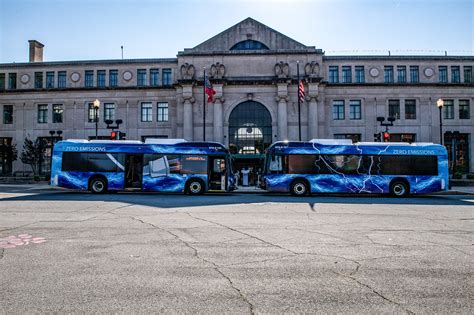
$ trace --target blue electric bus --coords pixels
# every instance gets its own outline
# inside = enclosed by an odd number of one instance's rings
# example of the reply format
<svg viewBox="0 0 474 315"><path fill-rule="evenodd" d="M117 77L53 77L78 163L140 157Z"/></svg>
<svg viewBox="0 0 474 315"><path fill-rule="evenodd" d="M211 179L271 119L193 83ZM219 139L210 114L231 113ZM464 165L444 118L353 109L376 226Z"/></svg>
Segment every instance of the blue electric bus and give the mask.
<svg viewBox="0 0 474 315"><path fill-rule="evenodd" d="M399 198L410 194L419 194L447 190L449 185L448 172L448 157L445 147L430 143L358 143L352 144L352 140L342 140L316 139L308 142L276 142L267 149L262 184L262 188L272 192L289 192L297 196L301 196L312 193L389 193Z"/></svg>
<svg viewBox="0 0 474 315"><path fill-rule="evenodd" d="M232 172L229 152L222 144L211 142L187 142L183 140L165 139L147 139L145 143L139 141L83 140L73 140L61 141L55 144L52 157L51 185L73 189L89 190L95 193L103 193L109 191L132 190L166 192L182 192L196 195L209 191L231 191L235 189L234 179Z"/></svg>

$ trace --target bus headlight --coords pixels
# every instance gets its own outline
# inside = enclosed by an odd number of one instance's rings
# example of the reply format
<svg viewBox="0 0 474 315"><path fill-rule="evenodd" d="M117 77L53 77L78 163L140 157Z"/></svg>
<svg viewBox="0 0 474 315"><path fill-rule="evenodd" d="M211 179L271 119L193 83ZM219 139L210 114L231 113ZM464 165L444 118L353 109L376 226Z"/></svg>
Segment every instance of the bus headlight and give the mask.
<svg viewBox="0 0 474 315"><path fill-rule="evenodd" d="M441 181L441 189L444 190L446 185L445 181L443 178Z"/></svg>

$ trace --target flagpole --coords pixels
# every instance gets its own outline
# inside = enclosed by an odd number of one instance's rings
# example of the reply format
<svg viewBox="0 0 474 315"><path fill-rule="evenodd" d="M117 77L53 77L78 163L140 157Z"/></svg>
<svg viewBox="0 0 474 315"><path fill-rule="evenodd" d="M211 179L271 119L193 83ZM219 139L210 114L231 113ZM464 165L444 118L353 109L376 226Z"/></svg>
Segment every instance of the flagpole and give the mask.
<svg viewBox="0 0 474 315"><path fill-rule="evenodd" d="M300 94L299 96L300 90L300 84L299 65L299 59L297 62L297 89L298 107L298 125L299 137L299 141L301 141L301 113L300 106L301 108L300 101Z"/></svg>
<svg viewBox="0 0 474 315"><path fill-rule="evenodd" d="M203 141L206 141L205 122L206 112L206 70L204 66L204 73L203 90Z"/></svg>

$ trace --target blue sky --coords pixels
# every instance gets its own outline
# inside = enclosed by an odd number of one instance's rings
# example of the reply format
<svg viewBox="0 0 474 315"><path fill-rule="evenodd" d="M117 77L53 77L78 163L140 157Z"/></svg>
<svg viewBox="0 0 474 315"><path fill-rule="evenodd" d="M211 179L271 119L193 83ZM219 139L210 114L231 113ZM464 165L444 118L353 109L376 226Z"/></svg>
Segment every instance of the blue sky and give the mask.
<svg viewBox="0 0 474 315"><path fill-rule="evenodd" d="M0 0L0 63L28 61L28 40L35 39L45 44L44 61L104 59L121 59L120 45L124 45L124 58L156 58L175 57L178 51L195 46L246 18L251 17L288 36L306 45L321 48L329 55L362 54L386 54L389 49L394 54L413 54L440 55L447 51L449 55L474 55L474 0L251 0L153 0Z"/></svg>

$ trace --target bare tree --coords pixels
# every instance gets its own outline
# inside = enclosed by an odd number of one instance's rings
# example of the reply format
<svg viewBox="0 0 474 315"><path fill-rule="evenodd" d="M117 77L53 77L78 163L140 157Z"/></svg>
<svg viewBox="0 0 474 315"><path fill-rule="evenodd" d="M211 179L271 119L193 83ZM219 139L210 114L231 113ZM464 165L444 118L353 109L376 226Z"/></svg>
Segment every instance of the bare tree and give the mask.
<svg viewBox="0 0 474 315"><path fill-rule="evenodd" d="M31 167L34 175L40 175L41 171L41 165L44 159L47 145L46 141L42 140L43 139L38 138L34 141L27 137L25 137L23 148L23 151L21 152L20 159L24 164L29 164Z"/></svg>

